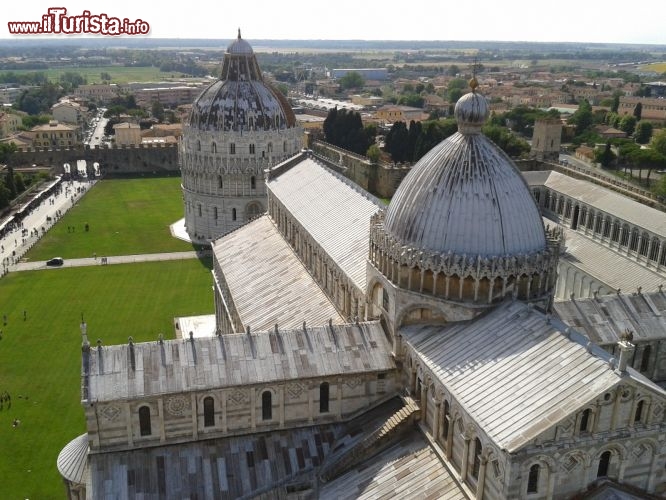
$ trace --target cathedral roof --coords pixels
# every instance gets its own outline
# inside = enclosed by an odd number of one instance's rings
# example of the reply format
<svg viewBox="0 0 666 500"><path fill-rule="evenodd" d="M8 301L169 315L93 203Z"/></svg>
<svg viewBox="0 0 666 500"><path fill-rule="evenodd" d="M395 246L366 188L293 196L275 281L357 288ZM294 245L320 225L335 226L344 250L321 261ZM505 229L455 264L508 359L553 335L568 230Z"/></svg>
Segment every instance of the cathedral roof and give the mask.
<svg viewBox="0 0 666 500"><path fill-rule="evenodd" d="M89 360L88 401L115 401L200 390L236 387L272 382L311 378L383 372L397 368L391 354L391 345L378 321L355 324L319 326L285 330L231 334L210 337L94 347L90 349Z"/></svg>
<svg viewBox="0 0 666 500"><path fill-rule="evenodd" d="M244 327L250 326L253 331L264 331L273 328L276 323L283 329L298 328L304 321L309 325L324 325L330 320L337 325L345 322L331 301L311 275L268 216L264 215L215 241L213 245L214 254L230 294L228 307L233 308Z"/></svg>
<svg viewBox="0 0 666 500"><path fill-rule="evenodd" d="M486 99L475 91L462 97L456 105L455 114L458 124L458 132L437 145L419 161L401 183L387 210L385 230L404 245L429 252L477 255L485 257L524 254L542 251L547 247L542 220L529 188L511 159L498 147L481 133L481 128L488 116L488 105Z"/></svg>
<svg viewBox="0 0 666 500"><path fill-rule="evenodd" d="M381 201L360 188L353 182L310 157L303 157L303 159L287 170L271 178L267 184L270 193L317 243L362 292L366 290L366 260L369 250L369 230L370 218L383 205ZM278 171L282 168L277 165L274 170Z"/></svg>
<svg viewBox="0 0 666 500"><path fill-rule="evenodd" d="M221 78L205 89L195 101L192 108L189 127L205 131L225 131L278 130L294 127L296 123L295 116L289 104L283 95L264 81L255 55L249 43L241 38L239 29L238 38L229 45L224 58Z"/></svg>
<svg viewBox="0 0 666 500"><path fill-rule="evenodd" d="M471 321L445 325L413 325L401 328L401 333L408 347L446 388L489 438L499 447L511 452L521 449L555 425L569 426L573 415L594 400L621 383L634 385L664 395L664 391L632 368L620 374L610 364L611 355L590 342L586 337L558 320L547 316L523 303L517 301L506 303L486 315Z"/></svg>

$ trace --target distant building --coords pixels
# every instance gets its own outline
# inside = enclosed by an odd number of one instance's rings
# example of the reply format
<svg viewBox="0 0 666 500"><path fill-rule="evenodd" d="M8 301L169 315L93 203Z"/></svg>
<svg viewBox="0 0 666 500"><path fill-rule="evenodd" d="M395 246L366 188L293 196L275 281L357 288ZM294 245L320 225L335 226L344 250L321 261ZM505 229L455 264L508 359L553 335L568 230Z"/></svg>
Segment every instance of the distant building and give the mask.
<svg viewBox="0 0 666 500"><path fill-rule="evenodd" d="M48 124L37 126L30 131L33 138L33 147L54 148L72 147L81 144L80 136L78 126L60 123L56 120L51 120Z"/></svg>
<svg viewBox="0 0 666 500"><path fill-rule="evenodd" d="M81 85L75 89L75 95L77 97L82 98L104 104L107 103L119 95L119 87L115 84L91 84L89 85Z"/></svg>
<svg viewBox="0 0 666 500"><path fill-rule="evenodd" d="M363 106L367 107L380 106L384 104L384 98L377 96L375 96L351 95L351 102L354 104Z"/></svg>
<svg viewBox="0 0 666 500"><path fill-rule="evenodd" d="M54 119L60 122L80 126L84 126L86 123L87 114L87 109L78 103L67 100L61 101L55 104L51 107L51 113Z"/></svg>
<svg viewBox="0 0 666 500"><path fill-rule="evenodd" d="M540 160L557 160L559 156L562 131L562 124L560 120L537 120L534 125L531 152L532 156Z"/></svg>
<svg viewBox="0 0 666 500"><path fill-rule="evenodd" d="M113 127L115 134L115 144L120 146L135 145L141 144L142 140L140 126L137 124L126 122L125 122L114 125Z"/></svg>
<svg viewBox="0 0 666 500"><path fill-rule="evenodd" d="M626 96L622 96L619 101L618 114L623 115L633 115L635 109L638 103L641 103L641 119L658 122L662 122L666 121L666 99Z"/></svg>
<svg viewBox="0 0 666 500"><path fill-rule="evenodd" d="M12 113L0 113L0 139L7 137L17 132L22 124L22 119L21 115L16 114Z"/></svg>
<svg viewBox="0 0 666 500"><path fill-rule="evenodd" d="M412 121L420 121L427 119L428 115L423 109L406 106L396 105L385 105L378 109L375 114L375 118L380 121L391 123L402 121L408 124Z"/></svg>
<svg viewBox="0 0 666 500"><path fill-rule="evenodd" d="M164 106L173 107L184 104L191 104L201 92L203 87L197 86L178 86L174 87L145 88L133 91L136 101L139 106L147 107L151 106L153 102L158 102Z"/></svg>

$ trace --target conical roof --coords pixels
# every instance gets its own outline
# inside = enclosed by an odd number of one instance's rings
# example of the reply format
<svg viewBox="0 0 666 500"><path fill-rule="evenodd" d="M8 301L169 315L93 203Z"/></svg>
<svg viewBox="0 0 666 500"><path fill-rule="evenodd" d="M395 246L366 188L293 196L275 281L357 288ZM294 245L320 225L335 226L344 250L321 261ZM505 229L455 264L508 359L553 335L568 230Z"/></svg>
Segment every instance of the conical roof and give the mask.
<svg viewBox="0 0 666 500"><path fill-rule="evenodd" d="M263 81L263 77L252 48L248 42L242 39L239 29L238 38L229 45L224 57L221 79L208 86L193 103L189 126L204 131L226 131L277 130L294 127L296 123L295 116L285 97L278 91Z"/></svg>
<svg viewBox="0 0 666 500"><path fill-rule="evenodd" d="M533 253L546 249L545 231L540 213L527 184L511 159L480 131L488 117L489 109L485 98L473 90L458 101L455 108L455 116L458 122L458 132L438 144L416 164L401 183L387 210L384 229L403 245L434 253L490 257Z"/></svg>

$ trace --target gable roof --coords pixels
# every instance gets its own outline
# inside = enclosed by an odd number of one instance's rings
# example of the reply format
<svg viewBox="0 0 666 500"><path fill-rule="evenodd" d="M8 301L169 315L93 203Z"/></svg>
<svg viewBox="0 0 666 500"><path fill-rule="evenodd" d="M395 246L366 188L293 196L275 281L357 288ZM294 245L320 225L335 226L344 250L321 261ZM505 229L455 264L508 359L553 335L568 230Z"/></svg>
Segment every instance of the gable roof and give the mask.
<svg viewBox="0 0 666 500"><path fill-rule="evenodd" d="M616 385L629 379L665 396L664 391L631 368L619 375L609 363L610 355L573 329L568 330L565 324L519 302L506 302L489 313L472 321L447 325L413 325L400 329L407 345L453 396L468 414L497 446L511 452L517 451L538 436Z"/></svg>
<svg viewBox="0 0 666 500"><path fill-rule="evenodd" d="M300 379L387 371L395 368L390 344L378 321L349 325L337 325L247 334L243 333L210 337L96 347L90 349L88 356L88 374L84 381L88 402L144 398L157 395Z"/></svg>
<svg viewBox="0 0 666 500"><path fill-rule="evenodd" d="M331 319L335 325L345 322L331 301L314 280L293 250L284 239L268 215L264 215L215 241L213 247L217 264L222 272L235 309L244 327L250 326L252 330L263 331L270 329L276 324L286 329L299 327L304 321L310 325L324 325Z"/></svg>
<svg viewBox="0 0 666 500"><path fill-rule="evenodd" d="M627 330L632 332L635 340L666 340L666 293L662 291L652 293L599 295L595 298L577 299L554 303L554 310L564 322L578 329L597 344L604 345L613 344L619 341L621 336Z"/></svg>
<svg viewBox="0 0 666 500"><path fill-rule="evenodd" d="M345 273L362 292L366 290L366 261L369 250L370 217L383 206L380 200L366 192L346 178L323 165L311 157L305 157L301 161L268 182L269 196L273 195Z"/></svg>

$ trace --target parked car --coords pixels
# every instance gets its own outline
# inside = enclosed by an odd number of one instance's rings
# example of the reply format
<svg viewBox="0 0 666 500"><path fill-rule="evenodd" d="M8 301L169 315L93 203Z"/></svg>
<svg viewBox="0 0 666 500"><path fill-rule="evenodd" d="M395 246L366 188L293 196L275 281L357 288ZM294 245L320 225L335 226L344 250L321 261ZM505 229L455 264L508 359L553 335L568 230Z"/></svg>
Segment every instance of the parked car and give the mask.
<svg viewBox="0 0 666 500"><path fill-rule="evenodd" d="M46 265L54 267L59 266L63 266L64 262L63 258L59 257L55 257L46 261Z"/></svg>

